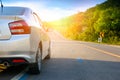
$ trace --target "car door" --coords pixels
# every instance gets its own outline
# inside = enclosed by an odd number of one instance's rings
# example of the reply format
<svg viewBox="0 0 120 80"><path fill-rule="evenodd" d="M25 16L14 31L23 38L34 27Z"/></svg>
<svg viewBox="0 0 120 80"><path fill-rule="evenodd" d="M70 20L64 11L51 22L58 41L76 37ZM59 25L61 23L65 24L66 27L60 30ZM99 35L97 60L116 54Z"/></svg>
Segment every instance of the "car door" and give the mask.
<svg viewBox="0 0 120 80"><path fill-rule="evenodd" d="M50 40L46 31L42 24L41 20L40 19L36 13L33 13L34 16L36 20L39 25L40 29L40 37L41 35L40 39L42 43L42 55L43 53L42 58L45 58L48 54L49 49L50 45Z"/></svg>

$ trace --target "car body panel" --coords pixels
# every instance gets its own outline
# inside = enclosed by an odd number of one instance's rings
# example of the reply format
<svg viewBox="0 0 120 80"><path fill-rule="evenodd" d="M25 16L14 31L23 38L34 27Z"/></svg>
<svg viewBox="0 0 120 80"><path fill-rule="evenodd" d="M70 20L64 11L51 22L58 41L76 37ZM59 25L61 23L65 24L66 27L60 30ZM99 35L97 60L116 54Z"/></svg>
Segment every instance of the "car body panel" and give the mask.
<svg viewBox="0 0 120 80"><path fill-rule="evenodd" d="M0 30L0 40L6 39L10 39L11 35L11 33L9 29L8 24L11 20L9 19L8 21L8 18L4 17L0 17L0 27L1 25Z"/></svg>

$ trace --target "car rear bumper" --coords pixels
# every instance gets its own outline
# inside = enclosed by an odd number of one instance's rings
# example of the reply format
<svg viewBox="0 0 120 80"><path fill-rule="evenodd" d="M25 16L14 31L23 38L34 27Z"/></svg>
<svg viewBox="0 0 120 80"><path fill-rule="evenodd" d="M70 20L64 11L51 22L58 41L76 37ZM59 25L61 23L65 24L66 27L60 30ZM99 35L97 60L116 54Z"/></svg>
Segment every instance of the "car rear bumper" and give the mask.
<svg viewBox="0 0 120 80"><path fill-rule="evenodd" d="M29 62L23 58L19 57L14 58L16 57L8 57L6 58L0 58L0 64L3 64L8 67L13 66L15 66L23 64L29 64Z"/></svg>
<svg viewBox="0 0 120 80"><path fill-rule="evenodd" d="M30 52L26 51L17 51L13 52L0 52L0 60L3 59L16 58L24 58L27 62L32 63L33 63L37 60L35 60L36 55L35 57L35 52L32 52L28 51ZM4 54L4 55L3 56L3 54Z"/></svg>
<svg viewBox="0 0 120 80"><path fill-rule="evenodd" d="M29 51L30 49L30 35L14 35L8 40L0 40L0 51L4 51L2 52L6 51L4 52L15 51Z"/></svg>
<svg viewBox="0 0 120 80"><path fill-rule="evenodd" d="M30 36L31 35L19 35L15 36L16 35L12 36L10 40L0 40L0 63L5 62L3 61L7 61L11 63L12 63L13 58L14 59L21 58L25 60L26 62L24 63L33 63L37 60L35 60L36 54L35 56L35 51L31 51Z"/></svg>

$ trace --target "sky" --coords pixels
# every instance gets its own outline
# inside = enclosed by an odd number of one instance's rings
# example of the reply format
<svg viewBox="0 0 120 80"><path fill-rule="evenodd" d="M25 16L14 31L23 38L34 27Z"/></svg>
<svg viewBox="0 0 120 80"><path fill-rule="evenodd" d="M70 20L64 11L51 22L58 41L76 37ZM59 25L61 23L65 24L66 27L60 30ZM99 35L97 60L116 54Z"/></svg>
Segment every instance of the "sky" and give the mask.
<svg viewBox="0 0 120 80"><path fill-rule="evenodd" d="M2 0L4 6L17 6L28 7L32 9L39 14L40 18L44 21L51 21L63 18L67 16L69 16L79 12L83 12L87 10L89 8L101 3L105 2L107 0Z"/></svg>

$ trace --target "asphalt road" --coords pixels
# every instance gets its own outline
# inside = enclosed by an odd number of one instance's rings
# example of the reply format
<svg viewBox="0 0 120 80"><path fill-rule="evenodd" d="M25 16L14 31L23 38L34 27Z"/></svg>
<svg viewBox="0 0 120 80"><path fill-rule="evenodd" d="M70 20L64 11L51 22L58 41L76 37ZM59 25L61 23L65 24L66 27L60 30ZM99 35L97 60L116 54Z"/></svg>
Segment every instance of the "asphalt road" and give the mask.
<svg viewBox="0 0 120 80"><path fill-rule="evenodd" d="M42 70L40 74L39 75L35 75L29 74L25 72L23 74L19 80L120 80L120 76L119 78L120 72L120 48L119 46L115 46L99 44L87 42L75 41L71 41L67 40L58 33L56 32L50 32L49 34L51 38L52 42L51 47L51 59L49 60L45 60L43 61ZM17 67L17 69L15 68L13 68L9 70L3 71L5 72L0 73L0 80L9 80L16 75L22 71L19 70L24 70L25 68L26 67L21 68ZM5 78L6 77L8 78Z"/></svg>

